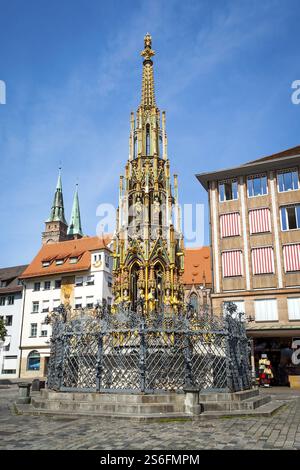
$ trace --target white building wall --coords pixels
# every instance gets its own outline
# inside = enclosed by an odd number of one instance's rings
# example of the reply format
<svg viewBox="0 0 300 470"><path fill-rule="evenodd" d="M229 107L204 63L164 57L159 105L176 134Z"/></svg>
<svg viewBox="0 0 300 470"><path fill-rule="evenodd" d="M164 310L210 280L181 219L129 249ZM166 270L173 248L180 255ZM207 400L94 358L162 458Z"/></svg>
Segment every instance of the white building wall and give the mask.
<svg viewBox="0 0 300 470"><path fill-rule="evenodd" d="M12 316L12 325L10 326L6 325L7 335L4 342L0 342L0 379L7 379L18 377L19 369L19 363L20 351L19 347L20 343L20 336L22 316L22 293L20 292L14 293L12 292L5 295L5 305L0 305L0 316L4 318L4 320L8 317ZM8 296L14 296L14 305L8 305ZM15 371L13 372L8 372L9 371Z"/></svg>
<svg viewBox="0 0 300 470"><path fill-rule="evenodd" d="M61 280L65 276L75 276L73 303L72 307L75 308L76 303L80 303L83 308L87 306L87 303L101 303L103 299L107 300L112 299L112 288L108 286L112 279L112 261L108 251L101 250L91 252L91 269L87 271L69 273L65 272L60 275L56 275L44 276L25 281L26 289L26 293L24 305L24 315L21 344L22 351L21 356L22 368L21 377L38 376L43 376L44 372L44 361L41 361L41 369L38 371L27 371L28 359L28 355L33 351L38 351L42 359L50 357L50 347L51 325L42 325L48 313L42 311L45 301L49 306L50 312L61 303L61 288L55 288L55 281ZM35 337L31 337L31 324L37 324L37 333ZM39 302L39 307L38 312L33 313L33 302ZM34 283L41 282L41 289L38 291L34 291ZM49 280L51 284L49 290L44 288L44 283ZM94 283L90 285L88 284L89 276L93 276ZM82 286L76 286L76 281L82 278ZM42 336L42 330L47 331L47 336ZM109 260L108 267L106 261Z"/></svg>

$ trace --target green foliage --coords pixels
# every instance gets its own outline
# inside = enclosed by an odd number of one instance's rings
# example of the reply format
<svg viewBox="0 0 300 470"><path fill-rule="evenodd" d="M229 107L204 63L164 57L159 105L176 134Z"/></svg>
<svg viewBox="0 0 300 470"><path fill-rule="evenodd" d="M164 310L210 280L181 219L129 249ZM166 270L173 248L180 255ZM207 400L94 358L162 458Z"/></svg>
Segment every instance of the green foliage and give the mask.
<svg viewBox="0 0 300 470"><path fill-rule="evenodd" d="M7 330L6 330L3 318L0 318L0 340L4 341L5 337L7 333Z"/></svg>

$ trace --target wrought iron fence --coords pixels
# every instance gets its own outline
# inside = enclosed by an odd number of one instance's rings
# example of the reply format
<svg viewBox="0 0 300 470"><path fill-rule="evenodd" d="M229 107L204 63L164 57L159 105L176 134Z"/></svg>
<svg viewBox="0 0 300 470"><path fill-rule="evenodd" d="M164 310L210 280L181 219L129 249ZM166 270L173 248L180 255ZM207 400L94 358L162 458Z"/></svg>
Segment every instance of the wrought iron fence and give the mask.
<svg viewBox="0 0 300 470"><path fill-rule="evenodd" d="M202 390L219 390L238 391L251 387L251 378L249 356L249 343L246 335L245 324L240 318L234 318L229 307L225 317L214 316L207 310L196 312L189 306L184 312L173 314L169 311L144 315L141 309L135 312L121 305L118 313L112 313L107 306L98 306L91 317L84 312L72 319L62 305L51 319L52 326L51 349L48 376L48 388L64 391L133 392L175 391L194 386Z"/></svg>

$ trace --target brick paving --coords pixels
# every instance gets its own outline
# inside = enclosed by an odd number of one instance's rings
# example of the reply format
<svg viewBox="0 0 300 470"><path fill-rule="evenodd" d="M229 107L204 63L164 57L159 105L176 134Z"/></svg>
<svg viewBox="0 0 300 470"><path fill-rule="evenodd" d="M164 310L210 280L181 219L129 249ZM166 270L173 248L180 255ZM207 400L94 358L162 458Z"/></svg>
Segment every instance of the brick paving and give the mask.
<svg viewBox="0 0 300 470"><path fill-rule="evenodd" d="M300 394L287 389L269 390L275 399L286 400L284 407L271 417L250 417L228 418L198 422L182 422L136 423L119 420L110 421L100 418L63 419L46 417L17 415L11 410L11 406L17 395L17 389L14 387L9 389L0 389L0 449L90 449L107 450L116 449L120 450L143 449L167 450L232 449L300 449Z"/></svg>

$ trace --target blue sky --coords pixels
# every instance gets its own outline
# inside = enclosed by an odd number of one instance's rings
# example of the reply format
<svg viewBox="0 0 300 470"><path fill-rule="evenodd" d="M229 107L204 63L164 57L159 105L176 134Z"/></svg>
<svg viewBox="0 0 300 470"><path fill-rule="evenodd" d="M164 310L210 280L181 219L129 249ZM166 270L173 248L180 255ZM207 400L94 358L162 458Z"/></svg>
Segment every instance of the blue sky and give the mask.
<svg viewBox="0 0 300 470"><path fill-rule="evenodd" d="M41 245L41 234L52 203L58 168L61 164L66 215L69 220L75 184L78 180L83 231L94 236L98 219L95 211L99 203L117 203L119 175L123 170L128 154L129 115L131 110L136 110L140 98L142 63L139 53L143 47L143 37L149 30L153 39L156 93L158 107L167 112L167 126L171 171L179 174L179 195L182 203L207 203L206 195L193 174L235 165L300 144L300 107L291 102L291 83L300 78L299 59L300 31L299 27L300 3L296 0L279 1L173 0L130 1L70 0L0 0L0 79L5 81L7 89L7 104L0 106L0 196L1 200L0 263L1 267L30 262ZM204 223L205 243L208 243L207 209Z"/></svg>

